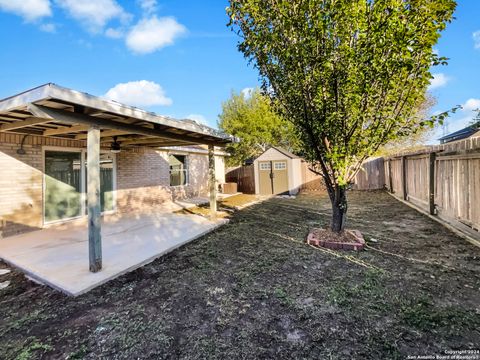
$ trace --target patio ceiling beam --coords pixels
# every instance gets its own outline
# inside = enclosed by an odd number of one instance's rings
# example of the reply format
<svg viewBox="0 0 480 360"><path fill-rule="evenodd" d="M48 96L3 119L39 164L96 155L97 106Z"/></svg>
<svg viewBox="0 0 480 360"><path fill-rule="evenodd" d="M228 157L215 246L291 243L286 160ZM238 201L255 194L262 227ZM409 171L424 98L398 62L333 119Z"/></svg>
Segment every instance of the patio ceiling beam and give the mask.
<svg viewBox="0 0 480 360"><path fill-rule="evenodd" d="M138 145L142 144L159 143L164 142L169 143L173 142L163 139L161 139L153 137L148 137L146 138L139 138L130 140L126 140L118 139L121 145Z"/></svg>
<svg viewBox="0 0 480 360"><path fill-rule="evenodd" d="M154 147L162 147L181 146L188 146L197 145L190 142L186 142L170 141L156 141L158 142L154 142L142 144L123 144L126 146L135 146Z"/></svg>
<svg viewBox="0 0 480 360"><path fill-rule="evenodd" d="M18 129L34 125L39 124L45 123L53 121L52 119L48 119L35 117L30 117L25 120L21 121L16 121L11 123L5 124L0 125L0 132L1 132Z"/></svg>
<svg viewBox="0 0 480 360"><path fill-rule="evenodd" d="M138 138L120 137L116 140L122 146L139 146L154 147L177 146L183 146L196 145L191 142L184 142L168 140L156 138L147 138L152 140L150 141L141 140ZM102 146L110 143L114 141L113 137L107 137L105 138L101 138L101 142Z"/></svg>
<svg viewBox="0 0 480 360"><path fill-rule="evenodd" d="M87 131L90 127L86 125L75 125L77 126L60 127L56 129L45 130L43 133L43 136L53 136L63 134L73 133L83 131Z"/></svg>
<svg viewBox="0 0 480 360"><path fill-rule="evenodd" d="M185 143L171 142L167 142L165 143L150 144L147 146L154 147L165 147L180 146L184 146L193 145L190 143Z"/></svg>
<svg viewBox="0 0 480 360"><path fill-rule="evenodd" d="M23 121L24 119L25 118L21 118L14 116L12 116L7 114L3 114L1 115L0 116L0 120L13 121Z"/></svg>
<svg viewBox="0 0 480 360"><path fill-rule="evenodd" d="M101 132L100 135L101 138L108 137L116 136L121 135L127 135L132 133L131 131L127 132L128 131L112 130L105 130ZM79 134L75 136L76 141L77 140L83 140L87 138L87 134Z"/></svg>
<svg viewBox="0 0 480 360"><path fill-rule="evenodd" d="M82 124L95 126L103 128L108 128L114 130L119 130L131 133L148 136L155 136L159 138L170 140L177 140L190 142L195 144L222 145L221 142L212 140L197 138L191 136L179 134L169 133L163 130L157 129L150 129L135 125L123 123L119 123L111 120L98 118L82 114L74 113L67 111L49 108L41 105L29 104L28 106L28 110L37 117L52 121L63 122L71 124Z"/></svg>

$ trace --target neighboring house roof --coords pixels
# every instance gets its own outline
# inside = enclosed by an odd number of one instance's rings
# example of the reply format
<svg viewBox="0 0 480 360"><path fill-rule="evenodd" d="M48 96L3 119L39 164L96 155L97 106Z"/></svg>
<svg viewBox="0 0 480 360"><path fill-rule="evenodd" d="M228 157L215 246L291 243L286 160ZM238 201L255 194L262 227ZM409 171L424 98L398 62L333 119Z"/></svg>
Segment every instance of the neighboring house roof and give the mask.
<svg viewBox="0 0 480 360"><path fill-rule="evenodd" d="M479 124L474 124L452 133L442 137L438 139L440 142L442 144L467 138L480 131Z"/></svg>
<svg viewBox="0 0 480 360"><path fill-rule="evenodd" d="M148 146L152 147L175 146L183 146L197 144L221 146L232 141L232 137L212 128L194 122L190 120L179 120L149 112L85 93L65 88L51 83L49 83L7 98L0 101L0 132L9 132L45 136L52 136L75 140L85 140L89 125L99 127L102 131L102 140L111 141L113 136L117 137L119 143L123 146Z"/></svg>

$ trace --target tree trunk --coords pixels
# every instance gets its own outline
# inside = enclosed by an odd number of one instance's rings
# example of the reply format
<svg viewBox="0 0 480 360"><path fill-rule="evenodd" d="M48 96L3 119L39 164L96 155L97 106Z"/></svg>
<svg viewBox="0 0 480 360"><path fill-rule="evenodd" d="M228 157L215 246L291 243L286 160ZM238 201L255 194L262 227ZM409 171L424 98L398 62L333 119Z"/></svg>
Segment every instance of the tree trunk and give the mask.
<svg viewBox="0 0 480 360"><path fill-rule="evenodd" d="M331 230L337 233L342 232L345 228L346 223L347 205L346 186L338 186L337 184L330 195L332 206L332 215Z"/></svg>

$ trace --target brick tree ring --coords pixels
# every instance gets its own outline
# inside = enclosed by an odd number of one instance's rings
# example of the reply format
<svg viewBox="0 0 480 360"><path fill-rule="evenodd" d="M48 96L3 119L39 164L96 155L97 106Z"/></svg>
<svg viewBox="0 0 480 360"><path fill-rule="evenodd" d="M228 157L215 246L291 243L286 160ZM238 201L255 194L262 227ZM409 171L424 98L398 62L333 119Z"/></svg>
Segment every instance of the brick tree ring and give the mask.
<svg viewBox="0 0 480 360"><path fill-rule="evenodd" d="M314 228L308 233L306 241L309 245L331 249L336 250L355 250L353 251L363 250L365 246L365 241L360 231L356 230L346 230L340 235L336 234L331 231L327 229L318 228Z"/></svg>

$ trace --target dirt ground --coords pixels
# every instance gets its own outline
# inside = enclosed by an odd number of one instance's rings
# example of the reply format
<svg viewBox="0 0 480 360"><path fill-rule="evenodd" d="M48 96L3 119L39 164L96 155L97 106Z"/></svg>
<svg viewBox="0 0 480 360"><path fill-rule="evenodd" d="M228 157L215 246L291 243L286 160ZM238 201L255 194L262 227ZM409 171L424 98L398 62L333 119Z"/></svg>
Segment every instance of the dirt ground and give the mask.
<svg viewBox="0 0 480 360"><path fill-rule="evenodd" d="M309 229L326 225L329 220L329 202L324 194L305 194L293 199L272 199L235 213L228 224L150 264L77 298L70 298L46 287L33 284L16 271L3 277L0 281L10 280L13 284L0 292L0 359L138 359L255 359L405 359L409 355L435 355L450 349L480 349L480 250L433 221L382 192L349 192L349 227L361 230L370 248L358 253L315 249L303 243Z"/></svg>
<svg viewBox="0 0 480 360"><path fill-rule="evenodd" d="M217 218L229 218L234 211L251 205L265 200L267 198L261 196L246 194L238 194L217 202ZM208 217L210 216L210 209L209 204L203 204L205 205L196 206L176 211L175 213L182 214L193 214Z"/></svg>

